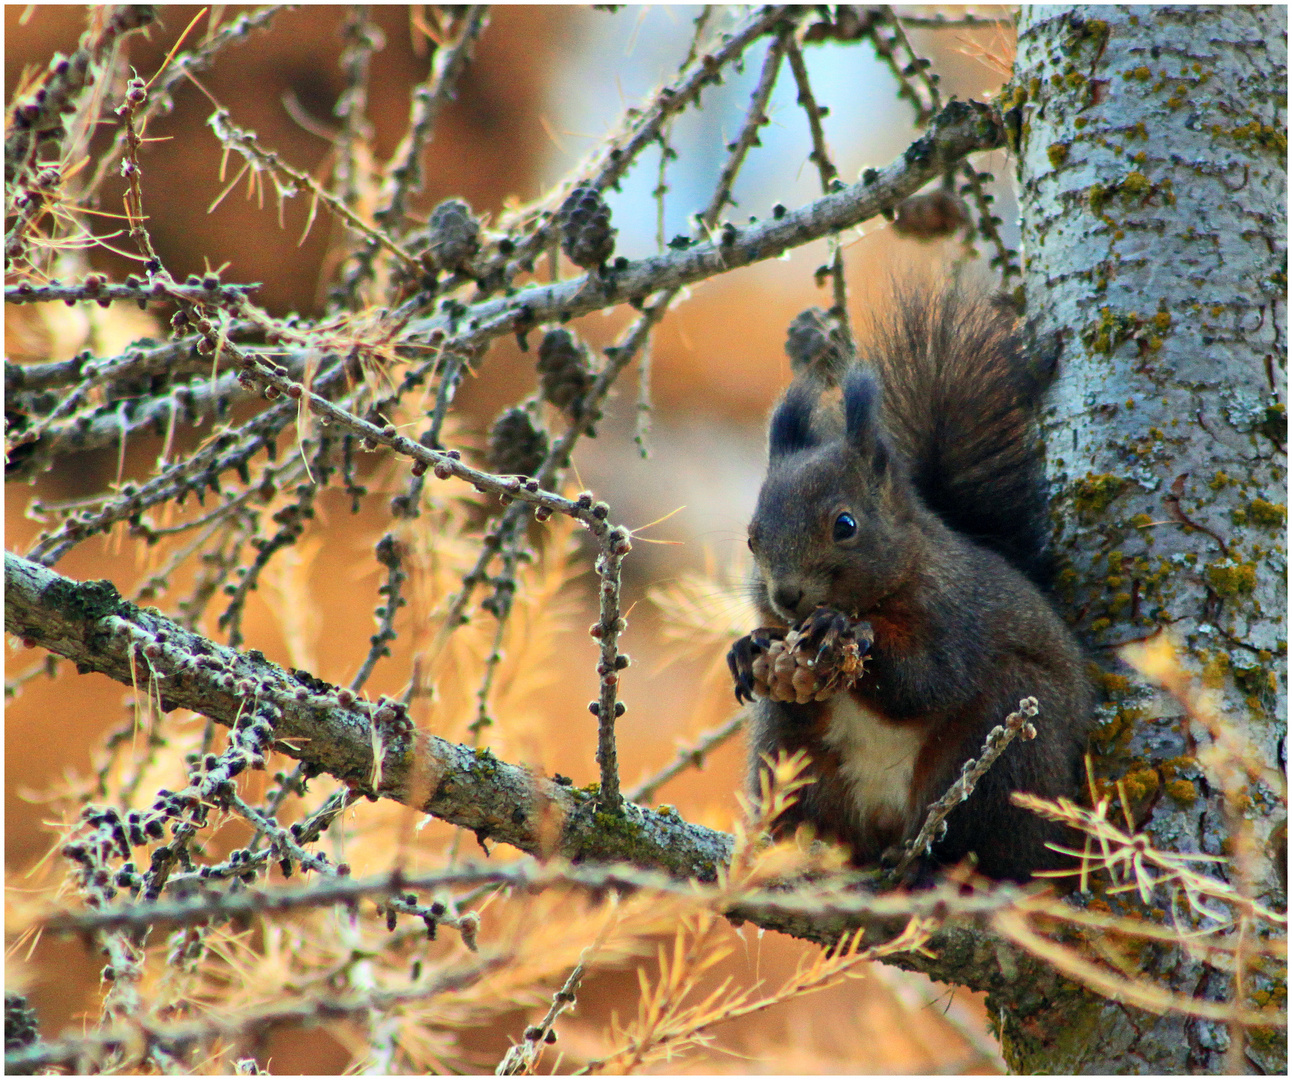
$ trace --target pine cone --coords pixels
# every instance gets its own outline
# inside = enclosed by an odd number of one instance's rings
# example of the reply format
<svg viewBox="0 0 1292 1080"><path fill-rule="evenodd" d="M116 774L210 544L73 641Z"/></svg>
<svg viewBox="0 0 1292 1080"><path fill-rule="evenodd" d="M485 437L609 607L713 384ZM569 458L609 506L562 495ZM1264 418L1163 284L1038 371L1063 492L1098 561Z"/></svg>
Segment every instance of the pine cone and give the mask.
<svg viewBox="0 0 1292 1080"><path fill-rule="evenodd" d="M855 635L859 631L869 648L869 628L865 623L855 624L847 634L830 634L822 641L813 631L813 618L809 618L788 632L784 640L773 640L766 651L755 657L751 665L755 696L800 704L826 700L852 687L862 675L864 659L863 643Z"/></svg>
<svg viewBox="0 0 1292 1080"><path fill-rule="evenodd" d="M428 223L429 242L423 258L433 269L449 271L468 268L468 264L480 248L480 223L472 214L469 205L460 199L450 199L442 202L433 210Z"/></svg>
<svg viewBox="0 0 1292 1080"><path fill-rule="evenodd" d="M486 458L489 469L495 473L532 476L539 470L548 450L548 439L546 433L538 429L530 416L523 408L513 407L503 411L494 421L489 432Z"/></svg>
<svg viewBox="0 0 1292 1080"><path fill-rule="evenodd" d="M584 268L599 267L611 258L614 252L617 230L610 226L610 210L595 187L581 184L571 192L558 211L557 221L560 232L562 250L573 263Z"/></svg>
<svg viewBox="0 0 1292 1080"><path fill-rule="evenodd" d="M952 193L942 190L930 192L909 197L898 205L895 219L892 223L893 231L899 236L920 240L932 240L953 235L969 222L969 213L964 201Z"/></svg>
<svg viewBox="0 0 1292 1080"><path fill-rule="evenodd" d="M554 328L545 334L539 346L537 370L540 377L540 387L543 398L558 408L578 418L581 400L595 380L586 350L571 332L563 328Z"/></svg>
<svg viewBox="0 0 1292 1080"><path fill-rule="evenodd" d="M842 329L835 318L820 308L812 307L797 315L789 326L785 350L791 362L792 371L797 375L812 371L831 385L837 384L842 373L852 359L852 351Z"/></svg>

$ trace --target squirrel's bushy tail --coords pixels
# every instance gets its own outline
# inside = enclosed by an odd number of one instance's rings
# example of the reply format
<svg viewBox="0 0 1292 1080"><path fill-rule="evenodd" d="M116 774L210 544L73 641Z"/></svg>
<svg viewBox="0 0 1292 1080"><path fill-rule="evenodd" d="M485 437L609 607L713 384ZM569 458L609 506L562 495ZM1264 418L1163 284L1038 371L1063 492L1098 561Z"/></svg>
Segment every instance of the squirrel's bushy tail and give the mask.
<svg viewBox="0 0 1292 1080"><path fill-rule="evenodd" d="M1054 378L1055 364L1029 354L1020 338L1017 319L1006 303L953 284L942 288L897 287L891 309L876 319L860 354L876 368L883 385L883 425L908 466L912 481L925 502L952 529L999 553L1045 590L1052 584L1047 497L1037 418L1043 397Z"/></svg>

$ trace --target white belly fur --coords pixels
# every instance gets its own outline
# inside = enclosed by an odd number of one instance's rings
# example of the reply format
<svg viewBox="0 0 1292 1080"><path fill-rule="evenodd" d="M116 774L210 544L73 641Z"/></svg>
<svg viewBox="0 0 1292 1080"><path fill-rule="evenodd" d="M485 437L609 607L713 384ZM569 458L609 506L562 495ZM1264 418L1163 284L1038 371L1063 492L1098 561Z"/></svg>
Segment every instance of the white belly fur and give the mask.
<svg viewBox="0 0 1292 1080"><path fill-rule="evenodd" d="M840 774L849 787L859 824L864 830L867 823L874 820L903 821L909 812L909 800L916 759L922 743L922 725L891 723L862 706L851 694L840 694L830 700L831 719L825 737L828 744L838 752L841 762Z"/></svg>

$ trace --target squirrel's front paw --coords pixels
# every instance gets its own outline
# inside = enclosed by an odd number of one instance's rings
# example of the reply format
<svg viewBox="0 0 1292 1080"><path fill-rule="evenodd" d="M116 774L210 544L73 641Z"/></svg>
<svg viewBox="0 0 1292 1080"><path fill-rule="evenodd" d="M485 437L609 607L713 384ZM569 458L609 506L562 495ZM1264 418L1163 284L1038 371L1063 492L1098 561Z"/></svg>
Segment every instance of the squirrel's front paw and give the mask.
<svg viewBox="0 0 1292 1080"><path fill-rule="evenodd" d="M868 626L868 624L855 624L843 613L827 607L819 607L793 629L798 647L808 651L815 651L819 660L835 649L840 642L856 638L855 626Z"/></svg>
<svg viewBox="0 0 1292 1080"><path fill-rule="evenodd" d="M829 673L839 672L848 676L860 671L861 659L869 650L874 638L869 622L853 620L841 612L827 607L819 607L791 631L787 638L796 648L811 654L816 669L825 677Z"/></svg>
<svg viewBox="0 0 1292 1080"><path fill-rule="evenodd" d="M761 628L737 640L728 652L727 659L735 686L735 695L738 702L752 701L757 697L768 697L769 653L773 646L782 644L786 631L778 628Z"/></svg>
<svg viewBox="0 0 1292 1080"><path fill-rule="evenodd" d="M861 676L864 657L871 645L872 637L869 624L853 620L841 613L827 608L819 608L789 631L767 628L760 629L738 640L727 655L738 701L768 698L774 701L802 704L825 700L853 686Z"/></svg>
<svg viewBox="0 0 1292 1080"><path fill-rule="evenodd" d="M855 621L833 609L821 607L789 631L779 653L768 658L772 673L770 696L775 700L793 701L799 704L825 700L852 687L861 676L864 656L871 646L872 636L868 623Z"/></svg>

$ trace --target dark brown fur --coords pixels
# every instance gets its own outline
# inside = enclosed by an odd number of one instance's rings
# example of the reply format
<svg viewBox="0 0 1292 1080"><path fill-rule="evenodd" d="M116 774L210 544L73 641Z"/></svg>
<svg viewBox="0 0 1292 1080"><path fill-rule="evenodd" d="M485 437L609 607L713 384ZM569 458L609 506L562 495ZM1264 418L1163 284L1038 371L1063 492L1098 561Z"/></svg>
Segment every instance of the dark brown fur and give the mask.
<svg viewBox="0 0 1292 1080"><path fill-rule="evenodd" d="M930 804L953 782L965 760L978 755L986 735L1029 695L1040 701L1035 741L1015 740L949 821L947 834L934 848L934 861L949 864L975 853L982 873L1019 880L1064 861L1045 846L1072 837L1010 803L1010 792L1027 791L1051 798L1077 795L1092 699L1080 648L1044 593L1049 571L1045 496L1035 415L1052 373L1037 370L1020 347L1009 318L1000 308L952 290L902 298L894 318L878 329L870 364L844 378L842 420L822 415L819 386L799 380L772 417L770 467L749 532L759 574L760 606L769 623L790 625L822 605L871 623L874 639L864 675L852 694L853 713L844 699L803 706L760 700L751 711L752 787L762 755L805 748L816 779L779 824L783 829L804 822L850 847L857 864L873 863L887 847L915 835ZM911 778L899 811L865 799L896 784L876 768ZM845 512L857 528L840 541L835 524ZM837 731L834 746L825 739L837 709ZM908 742L917 747L909 762L899 750Z"/></svg>

